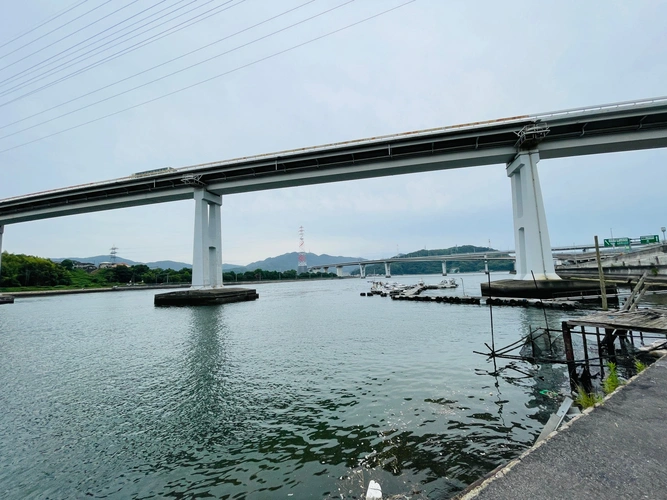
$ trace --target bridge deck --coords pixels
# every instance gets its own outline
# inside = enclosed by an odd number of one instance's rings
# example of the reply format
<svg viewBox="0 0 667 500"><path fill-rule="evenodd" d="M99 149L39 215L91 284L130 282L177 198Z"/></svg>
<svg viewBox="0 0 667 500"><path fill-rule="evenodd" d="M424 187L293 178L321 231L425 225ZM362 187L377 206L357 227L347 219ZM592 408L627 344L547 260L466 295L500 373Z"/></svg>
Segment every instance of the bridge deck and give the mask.
<svg viewBox="0 0 667 500"><path fill-rule="evenodd" d="M539 144L540 158L545 159L609 152L667 147L667 97L536 115L528 115L346 142L179 168L157 169L122 178L0 200L0 225L72 214L192 198L195 188L205 187L218 195L373 177L496 164L505 164L513 160L518 150L535 147L530 141L523 143L520 139L522 128L536 124L544 124L547 131Z"/></svg>

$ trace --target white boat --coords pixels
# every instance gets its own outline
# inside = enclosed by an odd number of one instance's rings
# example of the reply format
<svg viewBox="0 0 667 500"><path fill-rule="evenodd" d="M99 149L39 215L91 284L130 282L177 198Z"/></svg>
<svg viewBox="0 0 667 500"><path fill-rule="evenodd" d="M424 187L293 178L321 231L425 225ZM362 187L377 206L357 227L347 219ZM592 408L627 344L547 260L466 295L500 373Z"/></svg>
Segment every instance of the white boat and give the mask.
<svg viewBox="0 0 667 500"><path fill-rule="evenodd" d="M459 286L455 279L453 278L449 278L451 279L444 279L439 283L435 286L439 289L457 288Z"/></svg>

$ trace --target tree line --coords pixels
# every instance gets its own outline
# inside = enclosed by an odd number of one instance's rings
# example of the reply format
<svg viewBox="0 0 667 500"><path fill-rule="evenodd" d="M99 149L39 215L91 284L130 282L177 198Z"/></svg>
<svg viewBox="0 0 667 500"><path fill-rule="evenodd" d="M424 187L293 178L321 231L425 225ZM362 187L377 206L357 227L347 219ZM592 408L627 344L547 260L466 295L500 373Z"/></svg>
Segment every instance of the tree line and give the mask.
<svg viewBox="0 0 667 500"><path fill-rule="evenodd" d="M172 269L150 268L144 264L129 266L119 265L115 267L99 269L92 272L74 268L74 262L66 259L59 263L40 257L3 252L0 273L0 287L5 289L39 287L70 288L84 288L129 285L189 284L192 280L192 271L188 267L177 270ZM281 272L258 269L237 274L232 271L223 273L223 282L231 283L235 282L304 279L319 277L336 277L334 273L297 274L296 269Z"/></svg>

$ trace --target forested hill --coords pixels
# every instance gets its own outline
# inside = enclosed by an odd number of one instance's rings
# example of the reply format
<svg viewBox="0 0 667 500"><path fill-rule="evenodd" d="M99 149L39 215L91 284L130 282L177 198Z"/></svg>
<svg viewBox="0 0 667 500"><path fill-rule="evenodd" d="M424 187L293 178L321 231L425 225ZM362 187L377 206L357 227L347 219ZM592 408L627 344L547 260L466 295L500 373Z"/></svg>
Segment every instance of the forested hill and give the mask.
<svg viewBox="0 0 667 500"><path fill-rule="evenodd" d="M442 266L440 262L417 262L413 263L391 263L391 275L420 274L438 274L442 272ZM488 247L479 247L471 245L464 245L445 249L433 249L429 250L425 249L397 256L402 258L432 256L443 255L452 255L472 253L498 251ZM481 259L480 261L451 261L447 262L447 268L448 272L476 272L484 270L484 263ZM489 269L492 271L510 271L513 267L513 261L489 261ZM366 266L366 274L378 274L383 275L385 271L383 264ZM351 274L359 274L359 269L354 269Z"/></svg>

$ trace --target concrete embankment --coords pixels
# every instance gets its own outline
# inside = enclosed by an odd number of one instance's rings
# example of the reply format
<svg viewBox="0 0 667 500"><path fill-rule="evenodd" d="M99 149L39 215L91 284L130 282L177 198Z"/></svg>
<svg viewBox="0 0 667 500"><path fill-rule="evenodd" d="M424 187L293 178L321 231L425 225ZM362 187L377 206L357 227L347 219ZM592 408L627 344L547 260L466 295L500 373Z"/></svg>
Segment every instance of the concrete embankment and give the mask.
<svg viewBox="0 0 667 500"><path fill-rule="evenodd" d="M667 244L663 243L609 255L603 255L601 262L606 282L626 283L640 279L644 274L648 272L648 282L658 285L667 285ZM556 267L556 272L563 278L581 279L580 278L598 279L597 263L594 251L589 253L577 255L573 254L564 258L567 264Z"/></svg>
<svg viewBox="0 0 667 500"><path fill-rule="evenodd" d="M540 444L532 448L518 458L481 479L455 498L469 500L559 498L590 500L600 498L667 498L667 475L665 469L667 450L667 358L663 357L609 396L594 408L584 412Z"/></svg>
<svg viewBox="0 0 667 500"><path fill-rule="evenodd" d="M22 292L6 292L7 294L17 298L33 297L57 295L83 294L88 293L99 293L125 291L152 290L183 288L188 288L192 285L186 284L182 284L178 285L136 286L122 286L98 288L66 289L54 290L20 291Z"/></svg>

